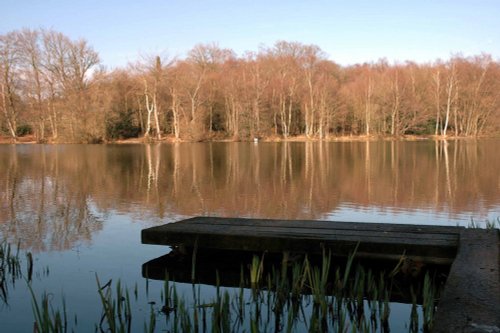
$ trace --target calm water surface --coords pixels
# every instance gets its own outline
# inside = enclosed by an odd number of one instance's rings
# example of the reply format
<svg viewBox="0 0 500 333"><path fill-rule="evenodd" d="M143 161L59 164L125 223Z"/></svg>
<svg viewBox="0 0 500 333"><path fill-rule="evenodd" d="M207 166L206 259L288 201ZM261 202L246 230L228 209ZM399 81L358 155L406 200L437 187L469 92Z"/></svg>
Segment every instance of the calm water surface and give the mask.
<svg viewBox="0 0 500 333"><path fill-rule="evenodd" d="M423 224L466 225L473 219L480 223L500 217L500 140L437 142L273 143L196 143L141 145L0 145L0 239L7 239L12 243L20 242L22 248L33 252L35 260L34 290L38 295L44 290L51 294L56 305L64 294L70 316L78 313L78 331L93 331L101 316L96 287L96 273L100 280L119 279L132 289L137 284L141 290L147 282L141 277L141 264L168 252L168 247L140 245L140 229L196 215L202 215ZM22 279L11 286L7 304L0 302L0 332L31 332L33 325L30 296ZM137 305L145 316L149 315L148 302L159 295L139 295ZM142 318L134 322L142 332ZM396 316L401 309L395 308L390 316Z"/></svg>

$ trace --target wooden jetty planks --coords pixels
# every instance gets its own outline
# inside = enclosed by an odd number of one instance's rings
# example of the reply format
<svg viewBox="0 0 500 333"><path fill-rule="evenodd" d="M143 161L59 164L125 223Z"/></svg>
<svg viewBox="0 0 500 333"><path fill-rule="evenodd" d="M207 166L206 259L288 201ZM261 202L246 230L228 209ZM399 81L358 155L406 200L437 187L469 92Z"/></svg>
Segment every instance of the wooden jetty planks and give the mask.
<svg viewBox="0 0 500 333"><path fill-rule="evenodd" d="M200 247L219 249L279 252L286 251L321 253L324 247L330 248L335 255L347 255L359 243L358 256L387 257L397 258L403 254L420 257L423 261L442 263L451 261L456 253L460 228L451 227L413 225L340 222L320 221L298 221L204 217L196 217L191 219L142 230L142 242L147 244L178 245L192 247L196 244Z"/></svg>
<svg viewBox="0 0 500 333"><path fill-rule="evenodd" d="M357 230L378 231L387 232L392 231L418 233L424 232L430 234L457 234L457 227L426 225L392 224L382 223L370 223L336 221L296 220L253 219L239 218L204 217L194 217L189 219L184 220L176 223L202 224L219 225L233 225L274 226L295 227L304 228L304 224L307 223L309 228L322 229Z"/></svg>
<svg viewBox="0 0 500 333"><path fill-rule="evenodd" d="M179 222L169 225L169 230L182 230L186 228L187 223L191 231L197 231L204 232L209 229L216 233L222 230L259 232L292 235L296 234L321 235L329 234L344 235L374 236L378 237L382 234L384 237L426 239L444 240L456 242L458 232L458 228L441 227L445 230L437 229L433 226L403 225L393 225L389 224L385 225L366 223L334 222L322 221L290 221L268 220L231 219L225 218L197 218Z"/></svg>

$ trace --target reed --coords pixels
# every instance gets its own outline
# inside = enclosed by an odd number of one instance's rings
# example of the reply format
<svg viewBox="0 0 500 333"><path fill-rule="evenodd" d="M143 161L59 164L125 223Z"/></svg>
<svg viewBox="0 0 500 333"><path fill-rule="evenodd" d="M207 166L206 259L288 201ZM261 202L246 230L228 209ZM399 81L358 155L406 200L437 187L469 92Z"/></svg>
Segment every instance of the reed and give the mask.
<svg viewBox="0 0 500 333"><path fill-rule="evenodd" d="M193 283L195 282L196 272L196 262L198 247L198 238L196 238L194 246L192 253L191 264L191 282Z"/></svg>
<svg viewBox="0 0 500 333"><path fill-rule="evenodd" d="M19 242L14 252L11 245L11 244L6 241L2 241L0 244L0 277L2 280L6 280L10 279L14 280L22 276L19 251L20 246Z"/></svg>
<svg viewBox="0 0 500 333"><path fill-rule="evenodd" d="M414 290L413 286L411 286L410 289L412 301L412 306L410 320L409 331L412 333L417 333L418 331L418 321L419 323L417 308L417 296Z"/></svg>
<svg viewBox="0 0 500 333"><path fill-rule="evenodd" d="M96 279L99 297L103 309L103 313L99 324L99 328L104 331L108 331L114 333L120 333L131 332L132 316L129 293L127 289L122 287L119 279L116 285L116 294L113 296L112 285L112 279L102 286L96 273Z"/></svg>
<svg viewBox="0 0 500 333"><path fill-rule="evenodd" d="M264 258L265 254L264 253L260 259L257 255L253 256L252 262L250 268L250 280L252 287L257 287L258 285L261 281L263 273Z"/></svg>
<svg viewBox="0 0 500 333"><path fill-rule="evenodd" d="M473 219L475 218L471 217L470 221L467 226L467 228L486 229L500 229L500 216L495 219L485 219L484 224Z"/></svg>
<svg viewBox="0 0 500 333"><path fill-rule="evenodd" d="M187 309L185 305L184 300L181 300L179 304L179 320L178 322L180 326L181 332L184 332L189 333L193 331L193 323L190 317Z"/></svg>
<svg viewBox="0 0 500 333"><path fill-rule="evenodd" d="M352 264L354 260L356 254L360 243L358 242L356 246L353 251L352 251L348 257L347 263L345 268L344 275L342 281L338 281L341 283L341 288L345 288L346 284L347 281L351 271Z"/></svg>
<svg viewBox="0 0 500 333"><path fill-rule="evenodd" d="M244 320L245 308L245 300L244 296L245 286L245 282L244 267L240 265L240 284L238 289L237 302L237 306L238 320L240 321L240 325Z"/></svg>
<svg viewBox="0 0 500 333"><path fill-rule="evenodd" d="M216 272L216 282L212 298L203 297L199 285L193 284L190 292L179 293L176 282L171 280L167 271L159 296L161 303L149 302L149 312L143 314L143 331L148 333L165 331L174 332L236 332L240 331L255 332L277 331L290 332L308 331L329 332L388 332L391 312L390 296L396 274L382 272L376 273L355 262L353 253L342 267L332 265L332 254L324 251L321 261L310 260L307 256L289 266L289 260L282 260L281 265L264 269L264 257L254 256L248 270L243 265L240 271L240 285L230 291L220 286L220 272ZM103 332L127 332L136 331L132 325L132 317L140 315L131 302L128 289L119 280L115 283L110 280L102 285L96 275L98 295L102 308L102 316L95 328ZM440 291L434 286L434 282L428 274L420 285L411 286L412 309L408 316L409 332L426 331L432 329L436 300ZM33 293L33 310L40 332L50 332L51 327L66 329L66 304L60 312L51 307L47 294L43 294L39 303ZM136 301L142 299L136 283L133 290ZM149 295L151 287L147 283L145 293ZM417 299L422 299L422 307L417 306ZM162 316L164 320L158 321L158 316ZM419 313L423 320L419 321Z"/></svg>
<svg viewBox="0 0 500 333"><path fill-rule="evenodd" d="M485 221L487 230L488 229L500 229L500 217L498 217L494 220L488 220L488 219Z"/></svg>
<svg viewBox="0 0 500 333"><path fill-rule="evenodd" d="M433 319L436 308L435 304L436 302L436 290L428 274L426 274L424 278L423 293L422 291L423 301L423 319L424 331L428 332L432 330Z"/></svg>
<svg viewBox="0 0 500 333"><path fill-rule="evenodd" d="M28 288L32 297L32 308L35 319L34 326L34 333L63 333L67 332L68 323L67 322L67 316L65 300L63 296L62 303L63 308L61 313L59 309L54 309L50 301L51 296L45 292L41 295L41 300L39 303L30 284L28 284Z"/></svg>
<svg viewBox="0 0 500 333"><path fill-rule="evenodd" d="M19 241L14 249L7 240L2 240L0 243L0 302L8 305L9 297L9 288L15 285L16 281L24 277L29 281L31 281L33 273L33 258L31 252L26 252L25 256L27 260L26 268L26 272L23 273L22 264L22 258Z"/></svg>
<svg viewBox="0 0 500 333"><path fill-rule="evenodd" d="M144 332L147 333L154 333L156 328L156 318L155 311L152 304L151 304L150 309L149 322L145 321L144 324Z"/></svg>

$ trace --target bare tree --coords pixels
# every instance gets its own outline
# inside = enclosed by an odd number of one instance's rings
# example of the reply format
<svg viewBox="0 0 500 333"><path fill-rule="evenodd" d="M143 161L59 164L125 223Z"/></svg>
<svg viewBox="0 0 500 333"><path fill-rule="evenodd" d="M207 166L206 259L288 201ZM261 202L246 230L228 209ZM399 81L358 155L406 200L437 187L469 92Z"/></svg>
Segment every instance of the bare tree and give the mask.
<svg viewBox="0 0 500 333"><path fill-rule="evenodd" d="M170 60L157 56L144 57L136 66L109 72L99 67L99 57L86 40L71 40L62 33L51 30L24 30L0 34L0 130L14 141L23 130L33 129L37 140L93 142L120 137L122 124L131 130L125 135L142 135L159 139L170 134L174 140L186 139L194 141L223 136L238 139L276 135L287 139L295 135L323 139L331 135L392 135L422 134L475 136L500 131L500 64L487 55L471 57L455 56L451 60L425 64L407 62L390 64L383 59L373 63L342 67L329 60L319 47L295 42L279 41L270 47L239 57L231 50L222 48L215 44L198 44L190 50L186 58Z"/></svg>
<svg viewBox="0 0 500 333"><path fill-rule="evenodd" d="M16 34L12 32L5 35L0 35L0 67L1 79L0 83L1 103L2 112L8 128L9 133L13 141L17 141L17 122L19 114L18 95L18 74L20 58L19 50L16 44Z"/></svg>
<svg viewBox="0 0 500 333"><path fill-rule="evenodd" d="M171 105L170 109L172 113L173 132L175 140L179 142L181 135L181 119L182 115L181 110L182 109L180 91L180 86L178 69L173 66L169 69L167 78L168 82L168 87L170 95L171 101Z"/></svg>
<svg viewBox="0 0 500 333"><path fill-rule="evenodd" d="M252 54L248 54L246 61L248 68L249 73L248 77L250 81L249 86L252 100L251 105L253 113L253 117L251 117L251 133L252 137L256 138L261 135L261 116L263 100L264 93L270 82L269 77L264 74L262 70L262 66L260 58L255 56Z"/></svg>
<svg viewBox="0 0 500 333"><path fill-rule="evenodd" d="M49 83L54 95L59 92L65 100L65 110L62 122L69 127L70 137L72 141L83 138L89 130L87 123L88 112L89 112L86 95L90 82L92 68L99 63L99 58L97 53L89 46L84 39L74 42L62 34L54 31L43 31L45 53L44 66L50 74ZM55 127L58 127L59 119L55 119ZM79 134L77 139L76 133L78 129Z"/></svg>
<svg viewBox="0 0 500 333"><path fill-rule="evenodd" d="M25 74L24 76L25 80L26 92L32 116L34 120L35 134L38 141L45 141L45 127L47 119L48 110L46 104L48 93L45 76L42 63L42 45L41 32L34 30L25 29L18 33L18 41Z"/></svg>

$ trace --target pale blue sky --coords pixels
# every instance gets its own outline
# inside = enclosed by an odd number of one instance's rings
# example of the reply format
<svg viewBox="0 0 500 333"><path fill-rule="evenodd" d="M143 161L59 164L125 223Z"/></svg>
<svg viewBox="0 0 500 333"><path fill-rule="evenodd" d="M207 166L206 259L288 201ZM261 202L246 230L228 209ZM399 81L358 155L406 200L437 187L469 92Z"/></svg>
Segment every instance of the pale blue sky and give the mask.
<svg viewBox="0 0 500 333"><path fill-rule="evenodd" d="M391 61L413 60L419 62L447 59L453 53L461 53L466 56L483 52L491 54L495 59L500 59L500 0L440 0L388 1L379 0L367 1L283 1L263 0L243 1L215 0L196 1L168 0L138 0L134 1L118 0L0 0L0 34L25 27L34 28L52 28L74 38L85 37L99 54L102 61L107 67L124 66L127 62L137 60L140 54L164 52L172 56L182 56L197 43L217 42L219 46L230 48L240 54L247 50L257 51L260 44L271 46L278 40L297 41L308 44L316 44L334 61L344 65L376 60L383 57Z"/></svg>

